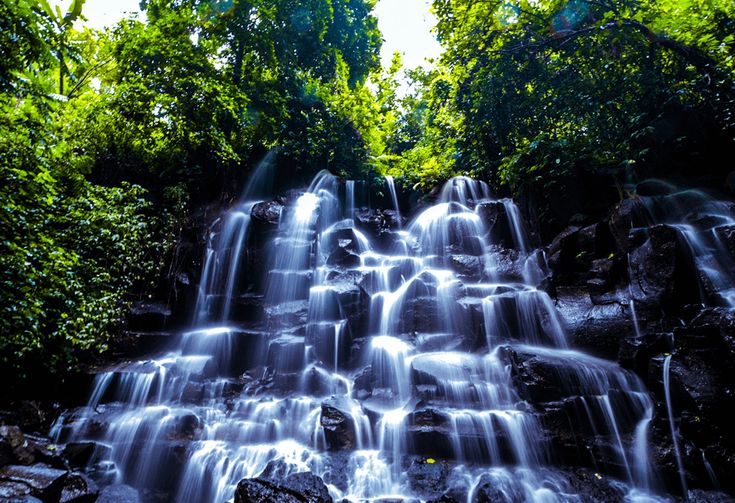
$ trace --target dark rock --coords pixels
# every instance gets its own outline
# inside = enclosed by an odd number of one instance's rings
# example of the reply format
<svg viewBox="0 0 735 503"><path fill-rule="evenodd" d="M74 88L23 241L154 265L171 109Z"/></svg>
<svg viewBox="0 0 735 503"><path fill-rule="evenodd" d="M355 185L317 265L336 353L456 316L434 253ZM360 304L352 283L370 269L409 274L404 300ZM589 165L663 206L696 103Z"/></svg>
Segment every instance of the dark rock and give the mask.
<svg viewBox="0 0 735 503"><path fill-rule="evenodd" d="M322 479L310 472L292 474L283 480L269 479L265 478L245 479L238 484L235 494L235 503L332 503L332 499Z"/></svg>
<svg viewBox="0 0 735 503"><path fill-rule="evenodd" d="M621 503L626 501L625 489L613 479L609 477L583 468L580 468L573 471L569 479L570 484L575 493L583 495L588 499L584 501L594 501L614 503Z"/></svg>
<svg viewBox="0 0 735 503"><path fill-rule="evenodd" d="M498 481L484 473L481 477L474 491L472 501L474 503L523 503L525 498L521 488L513 484L499 484Z"/></svg>
<svg viewBox="0 0 735 503"><path fill-rule="evenodd" d="M502 201L480 202L476 207L475 211L481 218L489 230L491 243L507 249L513 248L514 244L513 239L513 234L505 206Z"/></svg>
<svg viewBox="0 0 735 503"><path fill-rule="evenodd" d="M127 485L117 484L105 487L102 489L96 502L99 503L141 503L141 500L138 491L132 487Z"/></svg>
<svg viewBox="0 0 735 503"><path fill-rule="evenodd" d="M25 436L19 427L11 425L0 426L0 467L10 464L20 463L21 464L31 464L34 460L33 452L26 442Z"/></svg>
<svg viewBox="0 0 735 503"><path fill-rule="evenodd" d="M632 339L636 337L635 327L628 306L616 303L610 304L594 305L586 289L571 287L559 287L556 289L557 297L556 308L567 329L569 340L574 346L582 348L591 352L595 355L611 359L617 359L622 341L628 338Z"/></svg>
<svg viewBox="0 0 735 503"><path fill-rule="evenodd" d="M700 301L699 286L688 250L682 242L677 229L666 225L656 225L649 230L649 238L646 243L630 253L631 285L636 304L651 308L660 307L667 311L676 310L686 304L696 303Z"/></svg>
<svg viewBox="0 0 735 503"><path fill-rule="evenodd" d="M43 464L37 464L29 466L10 465L0 469L0 485L10 482L14 486L20 487L22 484L29 488L29 494L44 500L57 500L61 493L65 481L67 477L67 472L62 470L55 469Z"/></svg>
<svg viewBox="0 0 735 503"><path fill-rule="evenodd" d="M610 260L610 256L615 250L614 240L605 221L582 228L571 226L566 229L554 239L548 250L548 264L555 274L555 281L559 284L580 284L589 279L594 278L607 280L612 269L611 265L607 270L601 268L602 262L594 263L595 260L605 259Z"/></svg>
<svg viewBox="0 0 735 503"><path fill-rule="evenodd" d="M277 230L283 206L279 201L263 201L254 205L251 211L251 220L255 230L259 233L274 232Z"/></svg>
<svg viewBox="0 0 735 503"><path fill-rule="evenodd" d="M171 309L166 303L153 301L140 301L134 302L127 317L127 329L134 332L152 332L164 330L170 322L171 316Z"/></svg>
<svg viewBox="0 0 735 503"><path fill-rule="evenodd" d="M735 258L735 225L727 225L716 228L717 235L724 246L731 256Z"/></svg>
<svg viewBox="0 0 735 503"><path fill-rule="evenodd" d="M359 403L350 399L342 397L332 397L322 403L321 424L325 434L325 438L328 446L331 450L352 449L355 445L355 437L354 420L350 411L355 406L359 406Z"/></svg>
<svg viewBox="0 0 735 503"><path fill-rule="evenodd" d="M83 468L87 466L91 460L99 444L91 441L84 441L82 442L73 442L66 444L63 451L63 455L68 461L71 466L78 468Z"/></svg>
<svg viewBox="0 0 735 503"><path fill-rule="evenodd" d="M117 355L130 358L133 357L140 357L151 353L169 345L175 338L175 332L167 331L144 331L124 330L114 336L110 343L110 348L111 352Z"/></svg>
<svg viewBox="0 0 735 503"><path fill-rule="evenodd" d="M640 240L640 234L635 232L635 228L646 227L648 223L645 217L646 211L640 198L629 198L622 201L614 208L610 216L609 225L611 233L614 238L618 248L622 252L627 252L642 244Z"/></svg>
<svg viewBox="0 0 735 503"><path fill-rule="evenodd" d="M71 473L64 482L59 501L59 503L91 503L97 500L99 494L99 490L96 484L88 477L81 473Z"/></svg>
<svg viewBox="0 0 735 503"><path fill-rule="evenodd" d="M480 257L469 255L450 255L449 260L450 266L455 270L460 278L479 281L483 274L484 264Z"/></svg>
<svg viewBox="0 0 735 503"><path fill-rule="evenodd" d="M406 473L411 489L423 498L440 498L446 489L447 481L451 468L449 464L445 462L439 462L431 458L419 458L412 461Z"/></svg>

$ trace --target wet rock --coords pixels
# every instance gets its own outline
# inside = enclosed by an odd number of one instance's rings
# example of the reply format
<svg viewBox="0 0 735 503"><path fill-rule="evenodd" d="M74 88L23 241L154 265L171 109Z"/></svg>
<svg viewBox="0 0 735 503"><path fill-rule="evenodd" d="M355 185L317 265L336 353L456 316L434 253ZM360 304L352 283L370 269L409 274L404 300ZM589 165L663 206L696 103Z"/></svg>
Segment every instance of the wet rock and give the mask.
<svg viewBox="0 0 735 503"><path fill-rule="evenodd" d="M354 420L350 412L352 408L359 405L359 403L343 397L332 397L322 403L321 423L329 449L333 450L350 449L354 448L355 444L355 437Z"/></svg>
<svg viewBox="0 0 735 503"><path fill-rule="evenodd" d="M484 473L481 477L473 493L472 498L472 503L523 503L525 500L524 494L519 487L509 484L503 486L499 485L495 479Z"/></svg>
<svg viewBox="0 0 735 503"><path fill-rule="evenodd" d="M353 398L363 401L371 396L373 390L374 379L372 367L368 365L356 374L354 378L353 394Z"/></svg>
<svg viewBox="0 0 735 503"><path fill-rule="evenodd" d="M385 247L391 244L394 230L398 229L398 221L397 216L394 211L362 207L355 210L354 219L357 226L366 231L375 238L374 243L381 247Z"/></svg>
<svg viewBox="0 0 735 503"><path fill-rule="evenodd" d="M138 491L131 486L119 484L116 484L105 487L102 489L96 502L99 503L141 503L141 500Z"/></svg>
<svg viewBox="0 0 735 503"><path fill-rule="evenodd" d="M668 310L674 310L683 305L699 302L699 287L692 260L687 248L682 242L678 232L675 228L665 225L656 225L649 230L649 238L644 245L631 252L629 259L632 273L631 284L636 302L645 306L657 305Z"/></svg>
<svg viewBox="0 0 735 503"><path fill-rule="evenodd" d="M33 462L34 458L32 450L26 441L25 436L18 426L10 425L4 425L0 427L0 467L10 464L18 463L23 464L29 464Z"/></svg>
<svg viewBox="0 0 735 503"><path fill-rule="evenodd" d="M96 484L88 477L81 473L71 473L65 480L60 496L59 503L91 503L96 501L99 494L99 490Z"/></svg>
<svg viewBox="0 0 735 503"><path fill-rule="evenodd" d="M608 274L595 274L594 260L608 259L615 249L614 240L605 221L582 228L571 226L566 229L554 239L548 250L548 264L554 272L556 284L580 284L591 278L606 279ZM602 263L597 263L598 268Z"/></svg>
<svg viewBox="0 0 735 503"><path fill-rule="evenodd" d="M265 478L244 479L238 484L235 494L235 503L332 503L332 499L322 479L310 472L291 474L284 480L269 479Z"/></svg>
<svg viewBox="0 0 735 503"><path fill-rule="evenodd" d="M308 309L309 305L307 300L297 301L282 303L277 305L265 306L265 313L269 330L276 331L286 329L291 329L295 326L302 326L306 324L308 315Z"/></svg>
<svg viewBox="0 0 735 503"><path fill-rule="evenodd" d="M689 490L688 499L689 503L732 503L735 499L733 496L719 491L708 491L700 489Z"/></svg>
<svg viewBox="0 0 735 503"><path fill-rule="evenodd" d="M449 417L439 409L429 408L423 408L412 413L407 418L408 426L407 431L411 452L420 455L440 459L452 459L456 454L453 447L455 432L451 429Z"/></svg>
<svg viewBox="0 0 735 503"><path fill-rule="evenodd" d="M574 346L582 348L598 356L610 359L617 359L622 341L626 339L632 339L636 337L635 327L627 305L617 303L597 305L593 304L587 289L572 287L558 287L556 291L557 295L556 307L567 330L569 340Z"/></svg>
<svg viewBox="0 0 735 503"><path fill-rule="evenodd" d="M735 258L735 225L727 225L716 228L717 235L731 256Z"/></svg>
<svg viewBox="0 0 735 503"><path fill-rule="evenodd" d="M575 493L584 495L591 501L596 501L614 503L621 503L626 501L626 495L623 487L614 480L609 477L593 471L580 468L570 473L569 482Z"/></svg>
<svg viewBox="0 0 735 503"><path fill-rule="evenodd" d="M164 330L170 322L172 313L170 308L165 302L147 301L134 302L127 317L127 329L134 332L152 332Z"/></svg>
<svg viewBox="0 0 735 503"><path fill-rule="evenodd" d="M283 206L279 201L263 201L254 205L251 211L251 220L256 232L260 234L270 232L274 232L277 230Z"/></svg>
<svg viewBox="0 0 735 503"><path fill-rule="evenodd" d="M101 447L98 443L90 441L85 441L81 442L73 442L66 444L63 450L63 455L65 459L67 459L70 465L77 468L83 468L87 466L91 460L96 450Z"/></svg>
<svg viewBox="0 0 735 503"><path fill-rule="evenodd" d="M481 258L473 255L451 255L449 258L449 264L457 273L460 278L477 281L479 281L482 276L484 268L484 264Z"/></svg>
<svg viewBox="0 0 735 503"><path fill-rule="evenodd" d="M640 199L638 198L629 198L622 201L615 207L611 213L609 223L610 230L619 250L623 252L627 252L643 243L640 239L641 234L635 232L635 228L646 227L648 223L645 217L646 212Z"/></svg>
<svg viewBox="0 0 735 503"><path fill-rule="evenodd" d="M41 501L31 496L31 488L26 484L19 482L0 480L0 501L17 502L26 502L28 503L37 501Z"/></svg>
<svg viewBox="0 0 735 503"><path fill-rule="evenodd" d="M482 219L490 233L490 242L495 245L508 249L514 247L513 234L505 206L502 201L489 201L480 203L476 206L475 211Z"/></svg>
<svg viewBox="0 0 735 503"><path fill-rule="evenodd" d="M20 489L23 485L28 487L28 494L44 500L56 500L60 495L67 475L67 471L55 469L43 464L37 464L29 466L10 465L0 469L0 485L6 485L8 482L10 486Z"/></svg>
<svg viewBox="0 0 735 503"><path fill-rule="evenodd" d="M168 345L175 339L176 333L169 331L146 331L124 330L115 336L110 344L110 351L117 355L127 357L138 357L147 355Z"/></svg>
<svg viewBox="0 0 735 503"><path fill-rule="evenodd" d="M423 498L440 498L446 489L447 481L451 468L447 462L438 461L432 458L415 458L411 462L406 473L411 489L417 494Z"/></svg>

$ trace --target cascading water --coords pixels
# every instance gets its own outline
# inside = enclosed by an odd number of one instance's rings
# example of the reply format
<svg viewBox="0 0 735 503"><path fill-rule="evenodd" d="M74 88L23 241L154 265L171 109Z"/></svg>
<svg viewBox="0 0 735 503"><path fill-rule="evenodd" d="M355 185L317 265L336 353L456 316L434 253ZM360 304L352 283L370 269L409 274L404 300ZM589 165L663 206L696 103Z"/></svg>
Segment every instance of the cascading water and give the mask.
<svg viewBox="0 0 735 503"><path fill-rule="evenodd" d="M633 213L632 224L645 228L652 225L665 224L675 228L689 249L695 268L699 272L700 296L703 303L708 303L706 291L711 291L719 304L731 308L735 308L735 264L724 240L724 233L735 226L735 208L732 203L718 200L701 190L678 190L675 186L659 181L654 181L661 195L637 197Z"/></svg>
<svg viewBox="0 0 735 503"><path fill-rule="evenodd" d="M262 316L256 328L236 323L241 277L262 272L243 270L242 255L247 245L250 199L246 197L223 217L222 231L209 239L194 329L182 335L177 349L155 360L123 364L99 375L88 406L64 417L54 430L59 441L94 440L98 446L87 470L103 483L124 482L142 490L163 491L176 501L226 501L232 498L238 481L263 474L311 471L325 479L333 498L357 501L385 498L427 499L426 492L407 476L405 467L440 460L448 467L450 480L473 502L488 481L508 501L582 501L563 471L554 469L560 462L539 404L576 418L595 441L581 452L587 463L617 478L631 495L655 490L646 441L654 406L640 380L614 364L571 349L562 323L550 297L531 280L543 274L543 260L530 247L517 207L509 200L493 200L486 185L467 178L455 178L446 185L437 204L420 213L405 230L392 231L392 249L379 248L354 222L354 183L347 186L345 212L339 199L339 181L323 171L306 191L285 206L267 254L270 258L264 290ZM507 246L498 244L496 225L486 215L501 208L511 237ZM539 385L531 378L537 370L553 386L552 398L538 399Z"/></svg>

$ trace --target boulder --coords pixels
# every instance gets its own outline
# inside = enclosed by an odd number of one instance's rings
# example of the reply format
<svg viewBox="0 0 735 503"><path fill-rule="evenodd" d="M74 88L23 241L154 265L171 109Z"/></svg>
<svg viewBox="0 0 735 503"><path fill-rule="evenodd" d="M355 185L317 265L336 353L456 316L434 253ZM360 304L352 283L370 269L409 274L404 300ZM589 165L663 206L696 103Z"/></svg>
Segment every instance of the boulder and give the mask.
<svg viewBox="0 0 735 503"><path fill-rule="evenodd" d="M30 466L14 465L10 465L0 469L0 486L10 487L19 492L19 496L27 494L45 500L58 500L62 491L68 472L52 468L47 465L38 463Z"/></svg>
<svg viewBox="0 0 735 503"><path fill-rule="evenodd" d="M411 462L406 472L409 484L411 488L415 493L423 498L440 498L446 489L448 476L449 476L452 466L445 461L438 461L432 458L414 458Z"/></svg>
<svg viewBox="0 0 735 503"><path fill-rule="evenodd" d="M322 403L322 410L320 423L324 431L326 442L330 450L353 449L355 446L355 437L354 420L350 412L351 408L360 404L348 398L340 397L332 397Z"/></svg>
<svg viewBox="0 0 735 503"><path fill-rule="evenodd" d="M137 490L130 486L121 484L115 484L103 488L100 493L96 503L141 503L141 499Z"/></svg>
<svg viewBox="0 0 735 503"><path fill-rule="evenodd" d="M333 503L327 487L322 479L310 472L294 473L284 479L255 478L251 479L243 479L237 486L234 499L235 503Z"/></svg>
<svg viewBox="0 0 735 503"><path fill-rule="evenodd" d="M256 204L252 207L251 214L251 220L254 230L259 234L275 232L277 230L283 206L279 201L264 201Z"/></svg>
<svg viewBox="0 0 735 503"><path fill-rule="evenodd" d="M612 210L609 221L609 227L618 249L622 252L627 252L643 243L640 241L641 234L634 231L635 229L648 226L648 221L646 217L647 213L641 199L636 197L623 200Z"/></svg>
<svg viewBox="0 0 735 503"><path fill-rule="evenodd" d="M490 241L493 244L506 249L513 248L514 244L512 231L505 206L502 201L488 201L477 204L475 211L480 217L489 231Z"/></svg>
<svg viewBox="0 0 735 503"><path fill-rule="evenodd" d="M99 494L99 490L96 484L88 477L82 473L71 473L64 482L59 501L59 503L92 503L96 501Z"/></svg>
<svg viewBox="0 0 735 503"><path fill-rule="evenodd" d="M648 239L643 245L631 252L629 256L632 292L637 305L641 305L650 308L659 307L668 312L679 310L681 306L701 302L700 289L692 259L686 246L682 243L677 229L667 225L658 225L651 228L648 233Z"/></svg>

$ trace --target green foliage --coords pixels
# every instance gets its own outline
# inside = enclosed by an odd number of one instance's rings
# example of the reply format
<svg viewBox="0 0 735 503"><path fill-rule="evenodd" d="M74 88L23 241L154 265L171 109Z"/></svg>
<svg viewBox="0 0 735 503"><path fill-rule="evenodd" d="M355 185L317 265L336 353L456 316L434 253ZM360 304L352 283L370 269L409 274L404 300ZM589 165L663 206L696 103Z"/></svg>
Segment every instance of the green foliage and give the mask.
<svg viewBox="0 0 735 503"><path fill-rule="evenodd" d="M561 1L478 2L467 0L434 0L434 8L439 20L437 32L446 49L442 63L452 87L451 106L459 116L461 136L456 145L457 170L482 174L498 186L505 185L521 194L534 194L544 198L575 180L608 177L608 184L622 187L631 176L661 175L697 162L709 163L713 172L721 168L713 158L702 157L701 152L732 152L733 110L733 20L735 5L731 0L661 0L644 2L575 0Z"/></svg>
<svg viewBox="0 0 735 503"><path fill-rule="evenodd" d="M63 118L49 122L40 114L38 104L30 98L18 103L3 99L0 120L0 185L0 250L0 322L2 367L16 369L20 376L42 364L41 368L56 370L64 368L79 351L104 351L109 336L122 317L125 299L151 277L157 266L157 259L153 253L149 207L139 187L124 185L118 188L94 186L78 174L79 166L88 161L73 152L73 148L55 124L63 123Z"/></svg>

